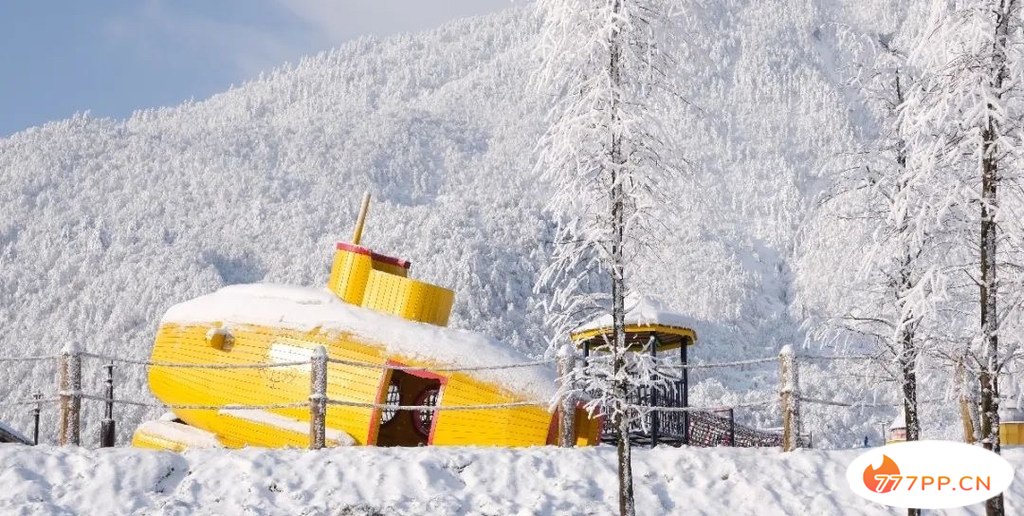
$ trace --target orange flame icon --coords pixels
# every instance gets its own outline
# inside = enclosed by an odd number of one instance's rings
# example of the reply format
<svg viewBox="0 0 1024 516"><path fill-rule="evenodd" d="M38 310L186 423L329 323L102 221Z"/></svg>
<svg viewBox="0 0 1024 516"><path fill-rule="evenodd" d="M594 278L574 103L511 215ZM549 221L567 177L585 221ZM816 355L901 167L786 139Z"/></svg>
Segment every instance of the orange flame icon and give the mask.
<svg viewBox="0 0 1024 516"><path fill-rule="evenodd" d="M871 491L878 493L886 493L893 490L898 483L892 477L900 475L900 471L898 465L891 459L887 455L883 455L883 461L880 467L876 469L869 464L865 470L863 476L863 480L866 487Z"/></svg>

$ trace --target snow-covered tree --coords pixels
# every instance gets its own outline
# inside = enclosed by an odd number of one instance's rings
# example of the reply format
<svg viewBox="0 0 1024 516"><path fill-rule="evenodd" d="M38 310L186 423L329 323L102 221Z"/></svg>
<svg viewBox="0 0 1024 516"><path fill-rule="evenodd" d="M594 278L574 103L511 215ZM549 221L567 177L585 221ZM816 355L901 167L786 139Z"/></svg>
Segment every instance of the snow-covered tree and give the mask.
<svg viewBox="0 0 1024 516"><path fill-rule="evenodd" d="M540 141L539 170L552 188L549 208L557 223L552 258L540 281L554 288L554 298L548 306L549 326L560 340L577 324L599 312L611 312L613 332L606 346L609 358L607 375L595 375L585 389L599 389L596 401L618 435L620 513L634 515L629 423L635 413L628 404L627 394L646 374L629 371L630 357L624 329L625 302L632 264L649 253L657 217L654 212L663 204L658 194L660 186L677 168L664 146L668 139L660 120L669 94L667 72L672 64L667 57L674 33L668 26L673 3L662 0L538 0L544 19L539 51L542 63L536 83L553 97L547 132Z"/></svg>
<svg viewBox="0 0 1024 516"><path fill-rule="evenodd" d="M980 389L980 438L985 447L999 453L999 377L1013 355L1006 353L1004 337L1013 339L1008 321L1020 302L1005 296L1007 283L1017 281L1021 239L1019 223L1014 222L1016 209L1020 207L1018 174L1022 109L1021 102L1022 40L1021 0L937 0L933 3L930 29L924 33L912 56L925 73L923 87L908 99L905 126L914 139L916 163L923 169L940 170L947 179L940 185L959 196L959 203L952 206L952 230L961 233L960 250L951 249L951 279L970 281L961 304L953 310L961 314L978 316L979 329L967 335L970 347L966 352L976 373ZM989 499L985 508L990 515L1003 513L1002 496ZM969 309L973 296L975 309Z"/></svg>
<svg viewBox="0 0 1024 516"><path fill-rule="evenodd" d="M927 329L937 310L944 290L941 268L942 252L937 245L940 214L949 201L920 171L908 165L908 139L899 120L907 92L917 87L918 74L907 62L907 50L919 25L915 23L911 2L902 2L903 22L892 32L860 38L856 54L861 62L850 67L857 94L864 99L871 130L864 147L858 153L839 155L831 187L824 193L818 206L819 219L804 244L817 250L812 256L825 256L850 274L822 274L820 263L805 263L803 271L817 288L833 292L833 311L813 328L816 335L829 342L860 341L873 348L877 359L869 367L882 369L883 377L896 383L901 396L908 440L918 440L921 429L918 406L918 381L922 350L931 344Z"/></svg>

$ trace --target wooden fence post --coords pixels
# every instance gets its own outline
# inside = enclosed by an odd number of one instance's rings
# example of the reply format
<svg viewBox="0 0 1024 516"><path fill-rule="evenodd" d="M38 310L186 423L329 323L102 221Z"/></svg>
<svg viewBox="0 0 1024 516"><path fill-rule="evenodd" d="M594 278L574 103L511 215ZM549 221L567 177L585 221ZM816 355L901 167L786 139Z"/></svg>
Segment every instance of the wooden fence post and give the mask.
<svg viewBox="0 0 1024 516"><path fill-rule="evenodd" d="M33 399L37 401L32 411L34 424L33 427L33 445L39 445L40 416L42 405L42 394L40 393L33 394Z"/></svg>
<svg viewBox="0 0 1024 516"><path fill-rule="evenodd" d="M728 408L729 418L729 442L731 447L736 447L735 432L735 417L734 408Z"/></svg>
<svg viewBox="0 0 1024 516"><path fill-rule="evenodd" d="M310 377L311 387L309 399L310 403L310 413L309 448L314 450L324 448L326 444L325 426L326 422L327 388L327 355L325 346L318 346L311 357L311 372Z"/></svg>
<svg viewBox="0 0 1024 516"><path fill-rule="evenodd" d="M658 407L658 387L657 382L653 382L648 388L648 407L651 408L650 415L650 428L651 440L650 447L654 448L658 445L660 425L660 414L653 407ZM648 342L652 364L657 364L657 351L660 344L656 334L652 334Z"/></svg>
<svg viewBox="0 0 1024 516"><path fill-rule="evenodd" d="M572 390L573 374L575 367L575 347L571 344L566 344L559 349L556 363L558 379L561 385L561 391L559 429L559 446L566 448L574 447L576 443L575 415L576 411L576 395Z"/></svg>
<svg viewBox="0 0 1024 516"><path fill-rule="evenodd" d="M76 343L70 342L62 349L60 357L59 378L60 420L58 443L62 446L73 445L80 445L80 415L82 390L81 367L81 355Z"/></svg>
<svg viewBox="0 0 1024 516"><path fill-rule="evenodd" d="M113 377L114 363L112 362L104 366L106 373L106 378L105 382L106 388L106 400L104 404L104 418L101 422L100 433L100 447L114 447L116 438L115 422L113 418L113 406L114 390Z"/></svg>
<svg viewBox="0 0 1024 516"><path fill-rule="evenodd" d="M785 345L779 353L780 371L780 400L783 423L782 451L792 451L799 447L800 428L798 371L794 353L790 345Z"/></svg>

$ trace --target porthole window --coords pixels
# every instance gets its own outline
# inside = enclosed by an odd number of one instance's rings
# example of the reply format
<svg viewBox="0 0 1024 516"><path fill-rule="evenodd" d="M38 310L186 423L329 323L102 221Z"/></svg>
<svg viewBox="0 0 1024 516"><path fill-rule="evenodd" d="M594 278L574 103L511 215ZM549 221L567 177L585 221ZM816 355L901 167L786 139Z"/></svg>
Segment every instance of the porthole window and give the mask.
<svg viewBox="0 0 1024 516"><path fill-rule="evenodd" d="M400 405L400 393L398 385L395 382L388 385L385 402L386 406L396 407ZM387 423L393 419L398 411L392 408L385 408L381 410L381 424Z"/></svg>
<svg viewBox="0 0 1024 516"><path fill-rule="evenodd" d="M414 418L416 429L422 436L429 436L431 426L435 412L431 410L418 410ZM435 388L431 388L423 391L417 398L415 405L432 407L437 405L439 391Z"/></svg>

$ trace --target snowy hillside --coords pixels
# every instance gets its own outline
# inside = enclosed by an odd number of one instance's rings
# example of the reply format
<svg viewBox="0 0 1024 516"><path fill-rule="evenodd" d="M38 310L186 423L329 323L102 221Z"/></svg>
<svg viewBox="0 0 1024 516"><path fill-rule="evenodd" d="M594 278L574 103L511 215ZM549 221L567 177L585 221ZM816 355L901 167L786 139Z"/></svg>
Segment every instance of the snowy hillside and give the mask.
<svg viewBox="0 0 1024 516"><path fill-rule="evenodd" d="M139 450L88 450L0 445L0 481L6 488L0 496L0 511L9 514L227 514L337 514L359 516L394 514L545 515L616 513L614 448L563 450L551 447L522 450L471 449L341 449L318 452L289 450L199 451L180 454ZM713 449L681 449L637 450L635 468L637 507L639 514L749 515L832 514L856 515L905 514L905 510L889 509L860 499L847 486L844 469L859 451L801 451L787 454L761 450L717 448ZM1012 513L1024 504L1024 483L1018 477L1006 494L1008 512ZM982 506L933 512L938 515L985 514ZM1007 451L1006 457L1020 470L1024 463L1022 450Z"/></svg>
<svg viewBox="0 0 1024 516"><path fill-rule="evenodd" d="M201 102L138 112L125 121L78 116L0 139L0 356L54 353L71 340L88 350L144 359L161 315L172 305L234 283L267 282L320 286L326 282L332 243L348 237L361 191L369 189L377 196L363 241L375 249L412 260L416 276L457 290L452 326L482 331L532 355L544 353L544 334L533 286L545 258L550 227L540 215L545 193L533 171L533 149L544 124L540 97L529 85L538 22L529 5L486 17L458 21L430 32L381 40L364 39L268 73L264 77ZM702 322L693 358L698 361L773 356L783 344L804 344L801 308L794 308L793 252L808 206L833 155L854 149L867 128L836 64L842 51L837 26L847 35L888 30L883 1L868 2L854 16L818 1L728 0L694 13L684 23L692 53L679 58L690 106L672 116L686 146L678 150L696 169L699 183L663 185L679 207L665 237L671 250L661 263L640 264L646 292ZM777 383L774 364L752 369L695 374L694 405L729 403L772 396ZM806 410L807 425L820 445L847 446L877 432L876 420L891 420L894 411L815 408ZM45 365L3 364L0 391L12 399L55 392L52 369ZM838 365L805 367L802 379L811 395L846 398ZM143 370L120 370L120 393L147 397ZM119 408L120 436L123 441L141 418L158 415L139 408ZM738 412L740 419L758 426L778 426L777 408ZM26 410L0 406L0 419L27 430L30 419ZM926 410L926 435L940 437L957 429ZM94 437L95 407L88 403L84 433ZM85 380L93 392L99 380L94 363ZM941 386L925 386L925 397L942 396ZM52 428L53 409L44 413L44 428Z"/></svg>

